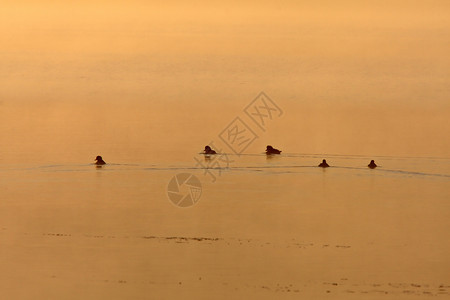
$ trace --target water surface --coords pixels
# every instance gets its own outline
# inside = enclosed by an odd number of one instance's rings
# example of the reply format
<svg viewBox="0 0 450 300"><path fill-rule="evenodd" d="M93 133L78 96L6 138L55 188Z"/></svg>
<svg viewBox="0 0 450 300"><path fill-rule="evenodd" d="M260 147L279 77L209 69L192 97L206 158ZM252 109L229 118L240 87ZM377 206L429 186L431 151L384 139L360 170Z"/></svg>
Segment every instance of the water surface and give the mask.
<svg viewBox="0 0 450 300"><path fill-rule="evenodd" d="M6 1L0 8L0 266L0 290L7 299L231 299L279 299L392 299L447 298L450 285L450 245L448 241L450 185L449 27L449 1L380 1L369 5L356 1L227 2L195 1L189 4L172 1L163 3L95 1L91 3L40 1ZM178 173L192 173L202 181L202 195L195 207L177 208L167 197L167 184ZM258 137L239 157L218 136L237 116L249 125ZM258 128L243 111L262 90L283 110L281 116L273 118L264 129ZM206 160L199 153L210 141L227 153L232 162L205 170ZM282 156L268 158L262 153L268 144L283 150ZM98 154L109 164L97 169L92 163ZM325 158L332 167L324 170L316 166ZM380 166L373 171L366 167L372 158Z"/></svg>

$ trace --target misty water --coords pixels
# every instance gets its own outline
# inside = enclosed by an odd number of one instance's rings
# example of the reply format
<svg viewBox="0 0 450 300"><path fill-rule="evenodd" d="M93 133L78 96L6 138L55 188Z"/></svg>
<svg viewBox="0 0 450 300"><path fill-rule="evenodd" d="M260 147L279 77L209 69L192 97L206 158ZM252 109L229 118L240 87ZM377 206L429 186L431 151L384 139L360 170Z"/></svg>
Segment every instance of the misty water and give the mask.
<svg viewBox="0 0 450 300"><path fill-rule="evenodd" d="M7 299L214 299L281 299L413 299L448 296L450 285L450 245L448 241L450 185L449 21L450 7L446 1L412 2L405 7L400 0L364 6L357 1L307 3L253 4L198 2L191 4L102 3L91 4L5 3L0 11L0 261L0 290ZM193 174L201 181L201 195L194 206L181 208L171 202L167 191L170 180L179 173ZM262 90L279 109L261 127L245 112ZM253 141L239 154L224 138L237 117L253 132ZM220 154L208 158L199 153L210 143ZM281 155L268 157L263 153L268 144L282 150ZM96 156L101 155L107 164L98 169L93 163ZM372 158L379 165L375 170L366 167ZM316 167L325 158L331 168Z"/></svg>

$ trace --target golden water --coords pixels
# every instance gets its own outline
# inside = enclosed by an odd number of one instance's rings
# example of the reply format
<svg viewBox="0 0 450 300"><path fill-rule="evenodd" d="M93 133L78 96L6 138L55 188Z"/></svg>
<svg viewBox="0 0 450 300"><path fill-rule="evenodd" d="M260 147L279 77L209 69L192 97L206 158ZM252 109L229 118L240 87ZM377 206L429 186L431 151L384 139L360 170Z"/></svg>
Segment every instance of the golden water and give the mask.
<svg viewBox="0 0 450 300"><path fill-rule="evenodd" d="M431 296L448 297L450 270L448 231L449 226L450 130L449 74L450 8L448 1L380 1L367 7L358 1L336 1L270 2L205 2L153 4L144 2L26 2L6 1L0 5L0 226L0 289L4 299L150 299L193 298L392 299L416 299ZM203 188L199 203L189 208L177 208L167 199L167 184L177 173L192 173L200 179ZM218 136L238 116L259 136L239 157ZM267 123L265 132L249 119L243 109L263 90L284 112ZM197 162L208 163L199 152L211 141L232 159L227 169L211 170L216 182ZM268 143L284 151L280 157L267 158L263 153ZM101 155L108 164L100 169L92 165L95 156ZM332 167L325 170L315 167L324 157ZM372 158L380 166L373 171L366 167Z"/></svg>

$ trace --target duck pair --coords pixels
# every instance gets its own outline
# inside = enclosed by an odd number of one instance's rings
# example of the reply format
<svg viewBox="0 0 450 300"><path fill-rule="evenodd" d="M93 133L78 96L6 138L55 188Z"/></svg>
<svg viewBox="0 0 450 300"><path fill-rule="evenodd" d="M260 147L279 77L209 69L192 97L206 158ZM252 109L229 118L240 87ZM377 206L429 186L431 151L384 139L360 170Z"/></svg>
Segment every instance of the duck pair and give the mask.
<svg viewBox="0 0 450 300"><path fill-rule="evenodd" d="M272 147L273 146L268 145L266 149L266 153L267 155L276 154L280 154L281 152L281 151ZM324 168L330 167L326 161L327 160L323 159L322 163L321 163L317 166ZM369 168L373 169L377 167L377 166L374 161L375 160L371 160L371 161L368 166Z"/></svg>
<svg viewBox="0 0 450 300"><path fill-rule="evenodd" d="M323 159L322 163L321 163L317 166L324 168L330 167L326 161L327 160ZM369 168L373 169L377 167L377 166L374 161L375 160L371 160L371 161L368 166Z"/></svg>
<svg viewBox="0 0 450 300"><path fill-rule="evenodd" d="M282 151L279 150L272 147L273 146L268 145L266 148L266 154L269 155L276 154L280 154ZM204 153L205 154L217 154L216 151L212 150L210 146L205 146Z"/></svg>

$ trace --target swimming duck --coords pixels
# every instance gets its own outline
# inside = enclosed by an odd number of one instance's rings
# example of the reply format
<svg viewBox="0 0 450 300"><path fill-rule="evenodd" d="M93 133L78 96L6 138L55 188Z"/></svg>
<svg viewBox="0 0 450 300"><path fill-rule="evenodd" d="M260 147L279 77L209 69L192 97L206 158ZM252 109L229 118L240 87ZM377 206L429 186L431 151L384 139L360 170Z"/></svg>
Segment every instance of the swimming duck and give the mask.
<svg viewBox="0 0 450 300"><path fill-rule="evenodd" d="M375 160L371 160L370 164L367 166L372 169L373 169L377 167L377 166L374 161Z"/></svg>
<svg viewBox="0 0 450 300"><path fill-rule="evenodd" d="M212 150L210 146L205 146L204 153L205 154L216 154L216 151Z"/></svg>
<svg viewBox="0 0 450 300"><path fill-rule="evenodd" d="M280 154L282 151L279 150L272 147L273 146L268 145L266 149L266 153L267 155L276 154Z"/></svg>
<svg viewBox="0 0 450 300"><path fill-rule="evenodd" d="M323 159L322 163L321 163L317 166L324 168L329 167L329 166L326 161L327 160Z"/></svg>
<svg viewBox="0 0 450 300"><path fill-rule="evenodd" d="M95 164L98 165L104 165L106 164L105 161L104 162L101 156L97 156L95 160L96 161Z"/></svg>

